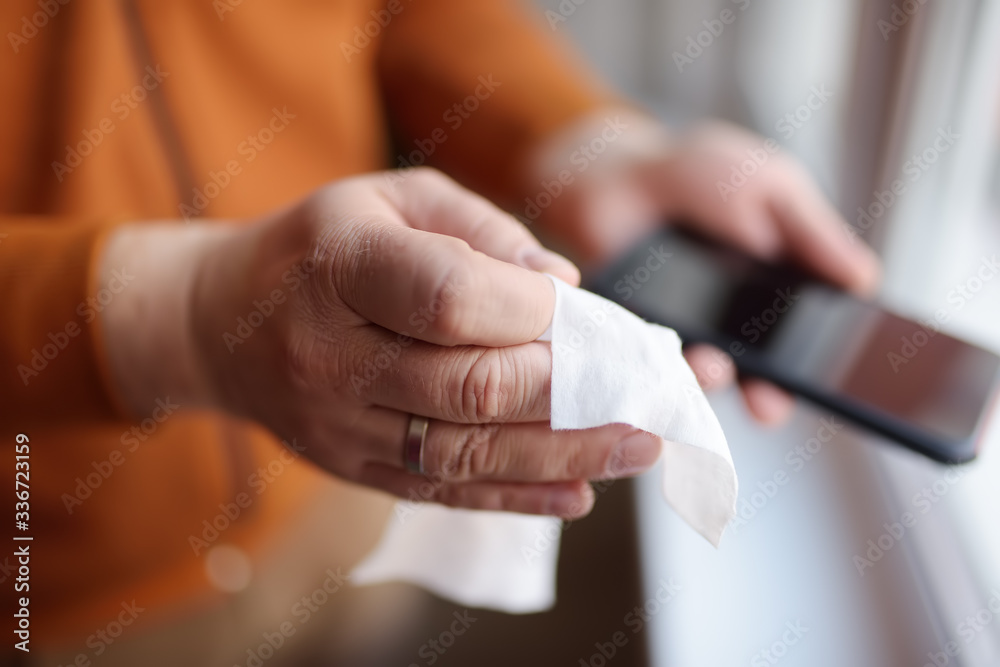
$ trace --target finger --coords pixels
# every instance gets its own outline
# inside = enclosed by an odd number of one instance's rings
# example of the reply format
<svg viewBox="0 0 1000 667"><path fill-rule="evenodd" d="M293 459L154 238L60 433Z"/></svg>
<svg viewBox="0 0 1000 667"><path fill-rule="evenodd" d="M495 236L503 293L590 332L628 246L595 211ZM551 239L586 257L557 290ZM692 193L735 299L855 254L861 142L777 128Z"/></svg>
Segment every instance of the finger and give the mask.
<svg viewBox="0 0 1000 667"><path fill-rule="evenodd" d="M633 476L650 469L660 457L662 439L626 425L618 424L584 430L554 431L545 423L468 426L432 421L425 444L424 463L427 474L441 473L447 480L456 482L490 480L498 481L541 482L569 481L576 479L612 479Z"/></svg>
<svg viewBox="0 0 1000 667"><path fill-rule="evenodd" d="M731 357L712 345L698 344L684 348L684 355L686 360L694 373L699 384L704 391L712 391L726 387L736 380L736 367Z"/></svg>
<svg viewBox="0 0 1000 667"><path fill-rule="evenodd" d="M549 277L476 252L464 241L448 236L402 227L389 221L369 221L357 226L345 239L334 262L334 284L338 294L352 309L367 319L388 329L440 345L480 345L494 347L523 343L537 339L551 322L555 299L554 288Z"/></svg>
<svg viewBox="0 0 1000 667"><path fill-rule="evenodd" d="M770 208L781 230L787 255L820 277L836 285L864 296L870 296L877 287L880 271L878 258L867 245L859 241L852 242L845 231L848 227L846 222L812 183L803 178L803 184L798 187L781 189L781 194L770 202Z"/></svg>
<svg viewBox="0 0 1000 667"><path fill-rule="evenodd" d="M361 402L456 423L520 422L547 421L550 415L551 370L552 365L550 345L537 342L497 348L471 346L443 347L415 340L407 340L377 327L369 326L352 333L346 348L357 351L347 355L349 385Z"/></svg>
<svg viewBox="0 0 1000 667"><path fill-rule="evenodd" d="M469 509L513 512L527 514L556 516L565 519L575 519L584 517L592 510L595 498L593 490L587 482L581 480L547 484L521 484L509 482L485 482L453 483L405 473L399 470L374 464L364 470L359 482L385 490L401 498L438 503L448 506Z"/></svg>
<svg viewBox="0 0 1000 667"><path fill-rule="evenodd" d="M765 262L773 261L780 255L782 241L779 233L769 216L765 214L755 202L734 200L722 207L717 207L705 212L693 212L677 220L677 224L697 234L704 235L740 249L752 257Z"/></svg>
<svg viewBox="0 0 1000 667"><path fill-rule="evenodd" d="M478 481L555 482L583 479L611 479L633 476L651 468L659 458L662 446L660 438L623 424L614 424L585 430L553 431L546 423L466 425L430 420L424 441L422 459L426 474L453 483ZM383 408L369 408L353 427L352 441L358 449L359 458L367 464L376 464L403 469L404 438L412 416Z"/></svg>
<svg viewBox="0 0 1000 667"><path fill-rule="evenodd" d="M788 393L771 383L763 380L752 378L748 378L741 381L741 388L744 400L750 412L758 422L770 426L778 425L785 422L791 416L795 403L794 398Z"/></svg>
<svg viewBox="0 0 1000 667"><path fill-rule="evenodd" d="M464 240L474 249L500 260L533 270L552 274L570 284L579 285L580 271L567 259L544 248L523 224L485 199L462 187L440 172L432 169L418 169L409 174L398 187L384 187L385 194L412 227L426 231L452 236Z"/></svg>

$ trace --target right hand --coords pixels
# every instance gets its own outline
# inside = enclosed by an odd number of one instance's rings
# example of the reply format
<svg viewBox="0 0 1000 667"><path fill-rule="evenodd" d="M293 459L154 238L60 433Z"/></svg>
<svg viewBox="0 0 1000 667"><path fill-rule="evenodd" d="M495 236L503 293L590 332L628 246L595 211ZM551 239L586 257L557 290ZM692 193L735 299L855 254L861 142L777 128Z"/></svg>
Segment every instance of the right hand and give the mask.
<svg viewBox="0 0 1000 667"><path fill-rule="evenodd" d="M546 272L576 284L580 275L570 262L543 249L519 222L435 171L417 169L392 188L384 175L363 176L330 184L291 208L246 227L210 225L201 236L189 227L159 227L159 257L171 236L185 235L190 272L171 284L188 285L178 313L165 308L159 317L191 322L189 326L160 322L177 330L173 358L164 358L164 335L146 336L142 329L157 323L129 320L126 300L142 297L143 273L162 282L156 271L176 271L176 262L158 261L141 250L152 245L142 225L124 228L109 242L104 265L115 268L128 261L140 284L113 304L104 326L115 377L137 412L168 391L186 392L188 400L260 422L282 439L305 446L305 455L333 474L404 497L427 485L425 477L406 472L401 457L410 414L432 418L424 449L425 472L435 490L426 500L462 507L575 517L589 513L595 499L587 480L632 475L650 467L659 456L661 440L624 425L555 433L549 428L551 357L549 344L534 342L550 323L556 295Z"/></svg>

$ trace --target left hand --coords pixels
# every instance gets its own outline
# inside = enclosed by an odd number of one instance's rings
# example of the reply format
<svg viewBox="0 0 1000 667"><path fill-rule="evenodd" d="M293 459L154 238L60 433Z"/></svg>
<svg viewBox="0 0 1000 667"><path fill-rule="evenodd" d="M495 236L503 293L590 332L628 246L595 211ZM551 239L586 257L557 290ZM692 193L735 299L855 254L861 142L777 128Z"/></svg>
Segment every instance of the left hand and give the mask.
<svg viewBox="0 0 1000 667"><path fill-rule="evenodd" d="M846 223L799 163L778 149L776 144L735 126L717 122L702 124L680 137L671 137L658 122L632 111L609 110L583 120L544 145L532 159L533 177L527 188L533 200L562 173L564 186L545 208L537 207L538 230L582 265L600 265L621 256L664 221L677 221L766 261L791 261L834 285L867 297L876 289L879 276L879 260L867 245L848 237ZM784 421L794 404L791 396L770 383L751 378L740 381L744 397L752 414L761 422L771 424ZM735 379L735 366L722 351L706 346L695 346L685 351L690 365L706 390L725 386Z"/></svg>

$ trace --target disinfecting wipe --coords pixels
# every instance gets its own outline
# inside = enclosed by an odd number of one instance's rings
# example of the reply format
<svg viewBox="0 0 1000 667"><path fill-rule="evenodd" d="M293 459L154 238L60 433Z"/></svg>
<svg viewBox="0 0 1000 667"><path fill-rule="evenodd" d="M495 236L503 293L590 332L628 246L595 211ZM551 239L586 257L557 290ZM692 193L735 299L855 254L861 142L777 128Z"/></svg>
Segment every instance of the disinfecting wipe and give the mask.
<svg viewBox="0 0 1000 667"><path fill-rule="evenodd" d="M622 422L663 438L663 497L683 519L716 547L735 512L738 481L722 428L682 354L680 339L672 329L648 323L609 300L552 278L556 294L554 317L548 330L538 339L552 344L551 423L553 430L584 429ZM540 611L553 605L560 521L552 518L412 505L391 520L379 545L353 572L354 583L362 585L394 580L411 582L458 603L517 613Z"/></svg>

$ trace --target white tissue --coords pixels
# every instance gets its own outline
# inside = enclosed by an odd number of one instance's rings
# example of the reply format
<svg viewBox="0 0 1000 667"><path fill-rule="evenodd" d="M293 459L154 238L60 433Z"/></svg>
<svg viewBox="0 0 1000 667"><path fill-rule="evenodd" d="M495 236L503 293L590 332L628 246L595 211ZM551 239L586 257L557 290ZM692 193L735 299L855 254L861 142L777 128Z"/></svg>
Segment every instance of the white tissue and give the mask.
<svg viewBox="0 0 1000 667"><path fill-rule="evenodd" d="M423 587L441 597L465 606L492 609L509 613L531 613L549 609L555 603L555 580L561 522L553 517L456 509L430 504L406 505L400 502L378 546L352 571L351 580L355 585L376 584L391 581L403 581Z"/></svg>
<svg viewBox="0 0 1000 667"><path fill-rule="evenodd" d="M664 496L679 515L716 547L735 510L737 479L725 436L691 369L682 356L680 339L672 329L646 322L611 301L553 278L557 296L552 326L540 339L551 339L553 356L550 423L553 429L581 429L622 422L664 438Z"/></svg>
<svg viewBox="0 0 1000 667"><path fill-rule="evenodd" d="M685 521L717 547L727 523L734 517L738 481L723 431L682 354L680 340L673 330L646 322L612 302L553 278L557 297L552 324L539 340L551 341L553 357L550 424L553 429L582 429L622 422L663 437L663 490L666 500ZM401 502L378 547L351 573L355 584L362 585L394 580L414 583L462 604L514 612L543 611L555 601L555 571L559 531L553 529L553 519L510 514L477 512Z"/></svg>

